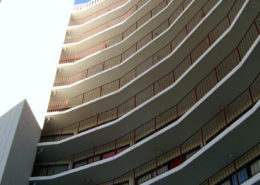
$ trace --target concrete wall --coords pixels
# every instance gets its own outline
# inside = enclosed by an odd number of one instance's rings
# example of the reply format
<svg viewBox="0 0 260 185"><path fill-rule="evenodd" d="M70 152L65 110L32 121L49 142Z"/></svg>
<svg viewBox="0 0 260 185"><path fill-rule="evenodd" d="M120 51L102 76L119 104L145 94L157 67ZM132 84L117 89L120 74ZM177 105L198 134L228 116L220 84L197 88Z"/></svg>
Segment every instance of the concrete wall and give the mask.
<svg viewBox="0 0 260 185"><path fill-rule="evenodd" d="M26 100L24 100L17 105L1 117L0 118L0 185L28 185L28 180L31 174L36 151L36 146L39 140L41 130Z"/></svg>

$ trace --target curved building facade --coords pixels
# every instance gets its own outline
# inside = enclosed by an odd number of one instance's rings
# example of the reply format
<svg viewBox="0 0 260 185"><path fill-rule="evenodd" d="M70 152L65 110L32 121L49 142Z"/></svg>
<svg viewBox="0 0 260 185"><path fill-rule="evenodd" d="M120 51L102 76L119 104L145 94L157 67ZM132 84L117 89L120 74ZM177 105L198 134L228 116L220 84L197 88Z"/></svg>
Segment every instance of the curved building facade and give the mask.
<svg viewBox="0 0 260 185"><path fill-rule="evenodd" d="M32 185L125 185L151 184L210 185L260 184L260 136L259 132L260 110L260 0L107 0L95 0L82 5L76 5L69 22L58 66L43 130L37 148L37 153L33 173L29 180Z"/></svg>

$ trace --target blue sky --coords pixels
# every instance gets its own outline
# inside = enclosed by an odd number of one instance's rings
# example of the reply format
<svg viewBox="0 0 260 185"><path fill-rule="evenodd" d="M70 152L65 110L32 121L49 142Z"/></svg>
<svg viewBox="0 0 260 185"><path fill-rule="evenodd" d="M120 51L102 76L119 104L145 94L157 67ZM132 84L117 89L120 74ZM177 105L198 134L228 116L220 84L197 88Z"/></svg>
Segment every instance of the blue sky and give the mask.
<svg viewBox="0 0 260 185"><path fill-rule="evenodd" d="M75 0L74 4L81 4L86 3L92 0ZM0 0L0 1L1 1L2 0Z"/></svg>

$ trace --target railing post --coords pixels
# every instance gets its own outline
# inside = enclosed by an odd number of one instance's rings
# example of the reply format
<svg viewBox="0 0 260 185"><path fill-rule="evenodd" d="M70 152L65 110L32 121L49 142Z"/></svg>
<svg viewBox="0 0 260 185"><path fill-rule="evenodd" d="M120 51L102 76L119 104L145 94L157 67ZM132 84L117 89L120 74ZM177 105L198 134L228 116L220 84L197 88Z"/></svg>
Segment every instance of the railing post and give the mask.
<svg viewBox="0 0 260 185"><path fill-rule="evenodd" d="M189 55L191 66L193 62L192 63L192 58L191 51Z"/></svg>
<svg viewBox="0 0 260 185"><path fill-rule="evenodd" d="M211 42L209 34L208 35L207 37L209 46L211 45Z"/></svg>
<svg viewBox="0 0 260 185"><path fill-rule="evenodd" d="M260 34L260 31L256 23L256 21L254 21L254 24L256 28L258 34Z"/></svg>
<svg viewBox="0 0 260 185"><path fill-rule="evenodd" d="M77 133L79 133L80 127L80 120L78 123Z"/></svg>
<svg viewBox="0 0 260 185"><path fill-rule="evenodd" d="M60 131L60 138L62 135L62 128Z"/></svg>
<svg viewBox="0 0 260 185"><path fill-rule="evenodd" d="M100 98L102 95L102 86L100 86Z"/></svg>
<svg viewBox="0 0 260 185"><path fill-rule="evenodd" d="M183 10L184 10L184 5L182 1L181 5Z"/></svg>
<svg viewBox="0 0 260 185"><path fill-rule="evenodd" d="M65 108L68 108L69 101L70 100L66 99Z"/></svg>
<svg viewBox="0 0 260 185"><path fill-rule="evenodd" d="M85 92L84 94L83 92L82 99L82 105L84 102Z"/></svg>
<svg viewBox="0 0 260 185"><path fill-rule="evenodd" d="M218 84L219 81L216 68L214 68L215 78L216 76L216 81Z"/></svg>
<svg viewBox="0 0 260 185"><path fill-rule="evenodd" d="M156 176L158 176L158 159L157 158L159 157L156 157L155 161L156 159Z"/></svg>
<svg viewBox="0 0 260 185"><path fill-rule="evenodd" d="M135 168L133 171L133 184L135 184Z"/></svg>
<svg viewBox="0 0 260 185"><path fill-rule="evenodd" d="M52 174L56 174L55 173L56 162L55 162L52 170Z"/></svg>
<svg viewBox="0 0 260 185"><path fill-rule="evenodd" d="M235 171L235 174L237 182L238 185L240 184L239 181L238 175L237 172L236 161L233 162L233 163Z"/></svg>
<svg viewBox="0 0 260 185"><path fill-rule="evenodd" d="M117 152L116 153L117 145L117 140L115 140L115 147L114 145L115 149L114 153L116 156Z"/></svg>
<svg viewBox="0 0 260 185"><path fill-rule="evenodd" d="M183 162L182 150L182 146L180 145L179 147L180 157Z"/></svg>
<svg viewBox="0 0 260 185"><path fill-rule="evenodd" d="M136 142L136 129L134 129L134 145Z"/></svg>
<svg viewBox="0 0 260 185"><path fill-rule="evenodd" d="M250 98L252 105L254 105L254 101L252 93L250 86L248 89L249 91Z"/></svg>
<svg viewBox="0 0 260 185"><path fill-rule="evenodd" d="M118 80L118 84L119 90L121 87L120 79L121 81L120 77Z"/></svg>
<svg viewBox="0 0 260 185"><path fill-rule="evenodd" d="M229 15L227 15L228 23L230 25L231 25L231 21Z"/></svg>
<svg viewBox="0 0 260 185"><path fill-rule="evenodd" d="M95 146L94 144L93 150L92 163L94 163L95 150Z"/></svg>
<svg viewBox="0 0 260 185"><path fill-rule="evenodd" d="M226 112L224 107L223 110L224 116L225 126L228 127L227 117Z"/></svg>
<svg viewBox="0 0 260 185"><path fill-rule="evenodd" d="M200 132L202 144L202 148L204 145L204 141L203 132L202 128L200 128Z"/></svg>
<svg viewBox="0 0 260 185"><path fill-rule="evenodd" d="M170 51L172 52L173 51L172 40L170 43Z"/></svg>
<svg viewBox="0 0 260 185"><path fill-rule="evenodd" d="M196 102L198 101L198 98L196 86L194 89Z"/></svg>
<svg viewBox="0 0 260 185"><path fill-rule="evenodd" d="M71 163L71 169L74 169L74 160L75 156L73 155Z"/></svg>
<svg viewBox="0 0 260 185"><path fill-rule="evenodd" d="M119 116L119 107L117 107L117 119Z"/></svg>
<svg viewBox="0 0 260 185"><path fill-rule="evenodd" d="M72 84L72 76L70 76L70 79L69 84Z"/></svg>
<svg viewBox="0 0 260 185"><path fill-rule="evenodd" d="M177 119L179 116L178 104L176 104L176 109Z"/></svg>
<svg viewBox="0 0 260 185"><path fill-rule="evenodd" d="M240 62L242 60L239 49L240 48L236 47L236 51L238 55L239 59Z"/></svg>
<svg viewBox="0 0 260 185"><path fill-rule="evenodd" d="M186 27L185 25L186 35L188 35L189 34L187 24Z"/></svg>
<svg viewBox="0 0 260 185"><path fill-rule="evenodd" d="M136 107L136 94L134 97L134 107Z"/></svg>
<svg viewBox="0 0 260 185"><path fill-rule="evenodd" d="M173 82L175 82L175 76L174 71L173 69L172 74Z"/></svg>
<svg viewBox="0 0 260 185"><path fill-rule="evenodd" d="M152 84L153 88L153 95L155 95L155 84L154 83Z"/></svg>
<svg viewBox="0 0 260 185"><path fill-rule="evenodd" d="M205 15L203 8L202 6L201 10L202 12L202 17L206 16Z"/></svg>
<svg viewBox="0 0 260 185"><path fill-rule="evenodd" d="M154 121L154 131L158 130L157 129L157 121L155 116Z"/></svg>

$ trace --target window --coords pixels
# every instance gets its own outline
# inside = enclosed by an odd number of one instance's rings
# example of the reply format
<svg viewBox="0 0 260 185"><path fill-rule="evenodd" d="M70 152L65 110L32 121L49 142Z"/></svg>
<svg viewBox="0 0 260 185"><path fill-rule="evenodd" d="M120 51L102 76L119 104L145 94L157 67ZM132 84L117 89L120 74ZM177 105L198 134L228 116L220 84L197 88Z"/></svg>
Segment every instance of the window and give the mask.
<svg viewBox="0 0 260 185"><path fill-rule="evenodd" d="M111 157L115 155L115 151L111 151L113 152L106 153L102 155L102 159L105 159Z"/></svg>
<svg viewBox="0 0 260 185"><path fill-rule="evenodd" d="M246 168L243 168L237 172L237 175L235 174L232 176L232 185L238 185L237 181L237 176L239 181L239 184L241 184L248 179L248 173Z"/></svg>
<svg viewBox="0 0 260 185"><path fill-rule="evenodd" d="M158 169L158 175L159 175L167 171L168 171L168 165L165 165L161 167Z"/></svg>
<svg viewBox="0 0 260 185"><path fill-rule="evenodd" d="M83 159L78 161L77 161L73 163L73 168L77 168L81 166L83 166L87 164L88 159Z"/></svg>
<svg viewBox="0 0 260 185"><path fill-rule="evenodd" d="M33 172L33 176L45 176L52 175L63 172L68 170L68 164L58 164L54 165L49 165L35 166Z"/></svg>
<svg viewBox="0 0 260 185"><path fill-rule="evenodd" d="M251 163L250 169L252 176L253 176L259 172L260 170L260 159L259 159L256 161L252 164Z"/></svg>
<svg viewBox="0 0 260 185"><path fill-rule="evenodd" d="M129 185L129 181L124 181L126 182L115 183L114 185Z"/></svg>
<svg viewBox="0 0 260 185"><path fill-rule="evenodd" d="M230 180L227 180L222 183L219 185L231 185L230 182Z"/></svg>
<svg viewBox="0 0 260 185"><path fill-rule="evenodd" d="M169 169L173 169L174 168L182 163L182 157L178 157L174 159L169 162Z"/></svg>

